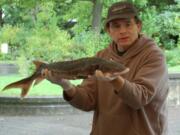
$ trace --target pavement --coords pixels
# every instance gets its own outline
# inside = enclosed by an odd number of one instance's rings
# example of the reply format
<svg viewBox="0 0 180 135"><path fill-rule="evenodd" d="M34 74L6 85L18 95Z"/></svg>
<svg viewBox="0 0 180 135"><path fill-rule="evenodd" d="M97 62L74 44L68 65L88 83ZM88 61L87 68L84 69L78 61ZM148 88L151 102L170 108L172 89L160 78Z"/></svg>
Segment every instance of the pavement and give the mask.
<svg viewBox="0 0 180 135"><path fill-rule="evenodd" d="M41 116L36 115L32 116L31 115L25 116L4 116L6 115L0 116L0 135L88 135L90 132L91 126L92 112L84 112L77 110L73 108L62 108L68 110L63 110L63 112L58 115L52 116L54 115L44 116L46 115Z"/></svg>
<svg viewBox="0 0 180 135"><path fill-rule="evenodd" d="M34 115L22 116L11 116L1 115L0 118L0 135L89 135L91 127L92 113L93 112L86 112L80 111L70 106L66 107L68 108L63 108L63 109L62 113L52 116L54 115L48 115L44 116L38 115L32 116ZM169 113L168 117L169 123L169 135L180 135L180 106L173 106L169 107Z"/></svg>
<svg viewBox="0 0 180 135"><path fill-rule="evenodd" d="M169 129L169 134L167 135L180 135L180 106L170 106L168 109L168 127L169 125L168 131Z"/></svg>

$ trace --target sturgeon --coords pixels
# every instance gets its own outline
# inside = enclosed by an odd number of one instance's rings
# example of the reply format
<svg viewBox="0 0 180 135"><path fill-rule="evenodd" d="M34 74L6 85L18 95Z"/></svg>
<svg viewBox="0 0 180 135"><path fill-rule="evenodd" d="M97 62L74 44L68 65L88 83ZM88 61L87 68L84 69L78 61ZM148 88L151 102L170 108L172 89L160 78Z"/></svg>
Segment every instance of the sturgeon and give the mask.
<svg viewBox="0 0 180 135"><path fill-rule="evenodd" d="M60 78L71 80L80 79L84 79L88 78L89 75L93 75L96 70L100 70L104 73L118 73L119 75L127 73L129 70L130 69L124 66L124 65L119 63L112 60L107 60L102 58L94 57L84 57L86 58L75 59L77 60L63 61L51 63L50 64L39 61L33 61L36 67L36 69L34 73L28 77L23 79L9 84L3 88L3 91L12 88L20 88L21 90L21 96L22 98L26 96L32 84L36 85L44 79L45 79L42 74L42 72L45 68L46 69L50 70L52 74L55 74L60 76Z"/></svg>

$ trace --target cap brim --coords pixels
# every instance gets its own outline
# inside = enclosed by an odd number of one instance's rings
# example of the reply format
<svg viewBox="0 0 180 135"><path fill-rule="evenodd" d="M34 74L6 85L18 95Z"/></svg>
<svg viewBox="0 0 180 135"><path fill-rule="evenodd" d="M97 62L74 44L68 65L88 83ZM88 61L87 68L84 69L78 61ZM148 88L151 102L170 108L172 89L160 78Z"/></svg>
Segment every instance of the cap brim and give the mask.
<svg viewBox="0 0 180 135"><path fill-rule="evenodd" d="M135 16L134 14L124 14L120 15L114 15L110 17L107 19L106 18L105 25L105 26L111 21L118 19L128 19Z"/></svg>

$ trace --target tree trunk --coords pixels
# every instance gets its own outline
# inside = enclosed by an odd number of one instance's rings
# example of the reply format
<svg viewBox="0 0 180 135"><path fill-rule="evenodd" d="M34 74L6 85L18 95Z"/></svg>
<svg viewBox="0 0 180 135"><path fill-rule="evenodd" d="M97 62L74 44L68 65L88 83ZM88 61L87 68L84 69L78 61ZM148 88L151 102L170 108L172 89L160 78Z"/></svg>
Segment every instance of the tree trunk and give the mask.
<svg viewBox="0 0 180 135"><path fill-rule="evenodd" d="M1 7L0 10L0 26L3 26L3 18L2 17L3 13Z"/></svg>
<svg viewBox="0 0 180 135"><path fill-rule="evenodd" d="M103 4L102 0L94 0L93 3L94 3L93 7L93 11L92 26L92 30L98 33L100 33L101 25L101 16L102 12Z"/></svg>

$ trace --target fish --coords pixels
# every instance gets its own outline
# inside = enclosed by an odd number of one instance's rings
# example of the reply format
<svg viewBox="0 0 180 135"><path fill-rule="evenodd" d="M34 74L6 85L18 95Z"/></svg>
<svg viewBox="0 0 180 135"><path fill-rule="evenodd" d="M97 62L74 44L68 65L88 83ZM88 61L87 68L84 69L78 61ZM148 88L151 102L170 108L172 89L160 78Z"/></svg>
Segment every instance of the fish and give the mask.
<svg viewBox="0 0 180 135"><path fill-rule="evenodd" d="M113 73L124 74L128 72L129 72L129 68L120 63L116 62L112 60L108 60L103 58L95 57L86 57L82 58L74 60L60 61L51 63L47 63L40 61L33 61L33 62L35 65L36 69L33 74L28 77L25 78L15 82L9 84L5 86L2 90L2 91L13 88L20 88L21 90L21 98L24 98L27 94L32 84L35 85L39 84L42 80L47 79L42 75L42 71L46 69L50 71L53 74L59 75L62 79L74 80L79 79L87 79L91 74L91 76L94 75L95 71L98 70L102 71L104 73Z"/></svg>

